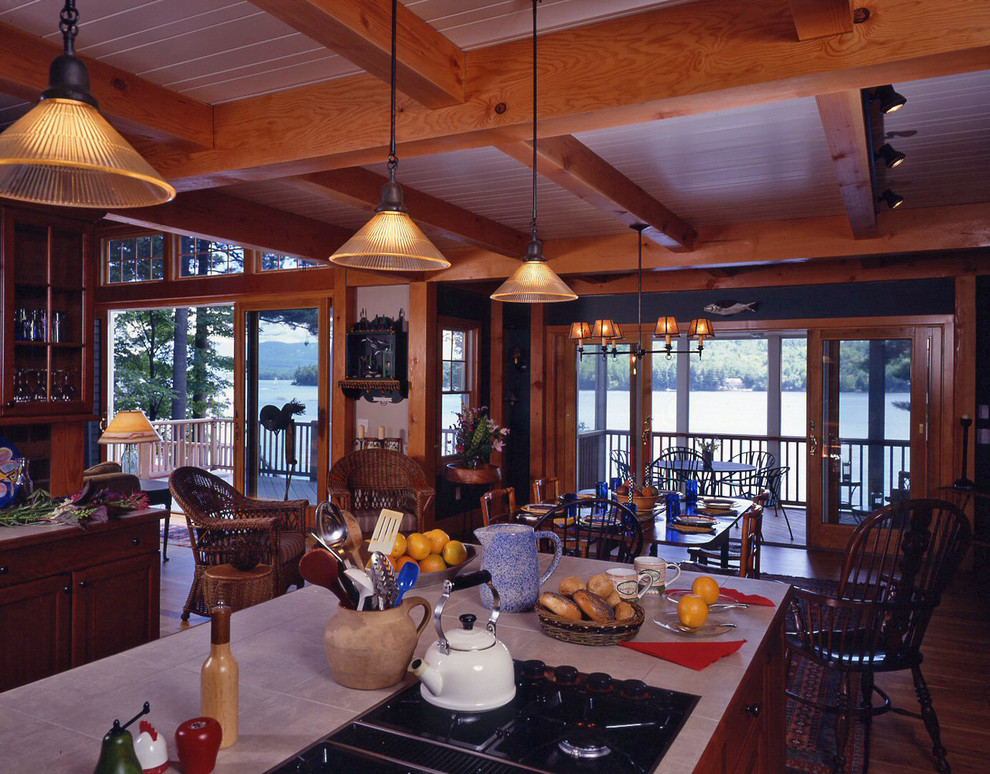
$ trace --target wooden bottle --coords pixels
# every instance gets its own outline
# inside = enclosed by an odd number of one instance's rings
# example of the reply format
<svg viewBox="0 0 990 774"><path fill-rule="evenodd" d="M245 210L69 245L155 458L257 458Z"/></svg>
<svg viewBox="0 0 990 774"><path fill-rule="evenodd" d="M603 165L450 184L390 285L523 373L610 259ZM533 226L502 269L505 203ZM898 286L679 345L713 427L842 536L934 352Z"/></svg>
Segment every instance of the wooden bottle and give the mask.
<svg viewBox="0 0 990 774"><path fill-rule="evenodd" d="M236 742L238 737L238 702L239 666L230 649L230 621L232 610L222 602L211 610L211 645L210 654L201 668L201 715L217 719L222 729L221 749L228 748Z"/></svg>

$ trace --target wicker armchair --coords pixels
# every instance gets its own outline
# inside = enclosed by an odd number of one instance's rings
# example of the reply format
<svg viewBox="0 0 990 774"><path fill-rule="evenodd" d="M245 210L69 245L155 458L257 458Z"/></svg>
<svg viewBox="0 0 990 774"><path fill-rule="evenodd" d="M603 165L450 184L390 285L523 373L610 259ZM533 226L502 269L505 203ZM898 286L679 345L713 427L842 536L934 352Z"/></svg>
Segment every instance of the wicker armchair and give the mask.
<svg viewBox="0 0 990 774"><path fill-rule="evenodd" d="M187 621L191 613L205 616L209 614L203 598L202 577L207 567L236 562L246 555L255 558L257 562L272 565L275 595L283 593L292 585L303 586L299 570L299 561L305 549L305 518L308 500L277 501L253 499L243 495L222 479L196 467L179 467L170 475L170 489L173 497L185 513L195 560L194 578L181 618Z"/></svg>
<svg viewBox="0 0 990 774"><path fill-rule="evenodd" d="M364 449L347 454L334 463L329 474L329 499L339 507L353 514L366 534L370 534L382 507L404 512L401 531L423 531L425 527L425 514L435 494L434 488L429 485L421 468L415 461L399 452L382 449Z"/></svg>

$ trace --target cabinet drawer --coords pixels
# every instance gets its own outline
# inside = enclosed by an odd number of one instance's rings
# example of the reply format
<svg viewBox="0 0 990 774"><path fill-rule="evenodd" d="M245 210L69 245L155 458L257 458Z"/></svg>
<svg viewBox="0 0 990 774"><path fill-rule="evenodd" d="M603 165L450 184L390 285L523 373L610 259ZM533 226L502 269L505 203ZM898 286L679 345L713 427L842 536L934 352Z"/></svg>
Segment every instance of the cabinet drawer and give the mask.
<svg viewBox="0 0 990 774"><path fill-rule="evenodd" d="M69 538L0 551L0 588L117 559L157 552L160 536L158 520L148 520L138 523L125 525L88 534L76 534Z"/></svg>

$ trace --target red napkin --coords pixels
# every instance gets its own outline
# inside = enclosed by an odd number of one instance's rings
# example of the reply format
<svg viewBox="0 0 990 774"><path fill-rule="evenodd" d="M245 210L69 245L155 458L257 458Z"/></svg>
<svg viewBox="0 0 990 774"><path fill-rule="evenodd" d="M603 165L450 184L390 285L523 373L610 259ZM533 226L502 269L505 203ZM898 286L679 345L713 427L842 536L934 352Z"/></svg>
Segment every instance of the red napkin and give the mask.
<svg viewBox="0 0 990 774"><path fill-rule="evenodd" d="M619 645L687 667L699 672L721 658L736 652L747 640L738 641L708 642L620 642Z"/></svg>
<svg viewBox="0 0 990 774"><path fill-rule="evenodd" d="M759 606L775 606L774 602L764 596L752 594L747 594L735 589L727 588L720 588L720 595L736 602L749 604ZM667 593L676 594L685 594L692 593L690 589L670 589Z"/></svg>

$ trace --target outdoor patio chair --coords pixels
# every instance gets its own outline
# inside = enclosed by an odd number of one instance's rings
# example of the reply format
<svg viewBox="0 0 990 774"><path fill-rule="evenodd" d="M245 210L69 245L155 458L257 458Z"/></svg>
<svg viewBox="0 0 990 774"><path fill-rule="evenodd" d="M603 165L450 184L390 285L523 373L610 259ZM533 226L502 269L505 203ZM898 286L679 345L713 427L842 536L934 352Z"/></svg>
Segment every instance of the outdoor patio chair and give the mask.
<svg viewBox="0 0 990 774"><path fill-rule="evenodd" d="M513 487L488 490L480 497L483 521L483 526L487 526L492 523L510 521L516 513L515 493Z"/></svg>
<svg viewBox="0 0 990 774"><path fill-rule="evenodd" d="M729 458L729 462L737 462L753 466L756 470L724 473L718 477L715 488L720 496L742 496L757 492L761 492L767 488L766 475L766 470L775 466L776 462L774 455L767 451L751 450L739 453Z"/></svg>
<svg viewBox="0 0 990 774"><path fill-rule="evenodd" d="M254 499L243 495L222 479L200 468L185 466L173 471L169 480L172 496L186 516L195 563L193 580L181 618L187 621L191 613L208 616L202 588L203 574L208 567L223 564L239 565L249 559L272 566L275 595L283 594L292 585L302 588L303 580L299 573L299 561L305 549L305 521L308 500L279 501Z"/></svg>
<svg viewBox="0 0 990 774"><path fill-rule="evenodd" d="M417 531L422 532L425 528L425 514L434 496L435 490L429 485L421 468L413 459L397 451L385 449L362 449L345 455L334 463L329 474L329 499L340 508L353 514L366 534L370 535L382 508L401 511L404 515L400 529L404 532Z"/></svg>
<svg viewBox="0 0 990 774"><path fill-rule="evenodd" d="M564 555L626 563L630 563L641 553L643 545L642 527L633 512L619 501L595 498L560 504L548 512L533 526L536 531L546 530L555 532L561 539Z"/></svg>
<svg viewBox="0 0 990 774"><path fill-rule="evenodd" d="M781 494L783 479L790 470L789 466L767 468L762 471L763 489L769 493L769 499L766 507L773 507L775 516L779 517L782 511L792 542L794 537L787 512L782 502Z"/></svg>
<svg viewBox="0 0 990 774"><path fill-rule="evenodd" d="M937 772L950 771L932 698L921 670L923 637L931 617L972 539L966 514L948 502L928 499L897 502L874 512L857 527L848 545L837 592L829 595L795 587L789 610L791 620L786 640L788 659L799 655L841 675L838 704L829 706L790 690L788 694L799 701L837 713L835 771L845 771L845 751L852 718L857 717L865 723L864 771L869 767L871 716L891 710L923 720L930 738ZM891 706L890 697L874 684L875 673L910 669L921 711L921 715ZM853 706L851 680L859 674L860 694L858 706ZM880 706L873 706L873 693L881 698Z"/></svg>
<svg viewBox="0 0 990 774"><path fill-rule="evenodd" d="M611 468L615 471L615 476L625 481L631 477L631 470L629 462L629 451L621 449L613 449L610 454Z"/></svg>
<svg viewBox="0 0 990 774"><path fill-rule="evenodd" d="M649 470L649 476L654 485L663 490L674 490L682 488L685 481L692 479L698 480L700 485L704 473L702 455L692 449L685 447L671 447L661 452L658 458L651 463ZM667 468L657 463L672 462L680 463L677 468Z"/></svg>

